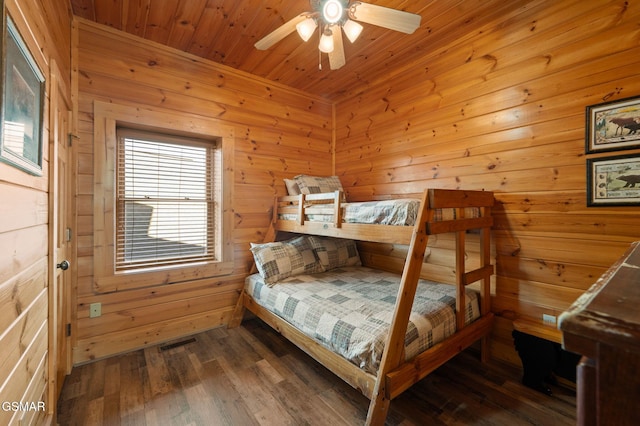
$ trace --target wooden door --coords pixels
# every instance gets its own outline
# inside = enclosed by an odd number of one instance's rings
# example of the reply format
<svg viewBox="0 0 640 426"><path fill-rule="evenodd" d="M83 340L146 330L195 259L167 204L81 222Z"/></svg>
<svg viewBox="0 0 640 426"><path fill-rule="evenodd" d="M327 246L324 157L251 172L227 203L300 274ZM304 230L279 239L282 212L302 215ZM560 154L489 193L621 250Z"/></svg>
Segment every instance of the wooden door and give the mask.
<svg viewBox="0 0 640 426"><path fill-rule="evenodd" d="M70 330L71 326L71 282L72 278L71 249L72 230L71 226L73 194L72 188L70 135L71 109L67 96L68 91L56 65L53 61L51 66L49 131L50 153L49 161L50 167L50 242L49 321L49 411L53 413L65 377L71 370Z"/></svg>

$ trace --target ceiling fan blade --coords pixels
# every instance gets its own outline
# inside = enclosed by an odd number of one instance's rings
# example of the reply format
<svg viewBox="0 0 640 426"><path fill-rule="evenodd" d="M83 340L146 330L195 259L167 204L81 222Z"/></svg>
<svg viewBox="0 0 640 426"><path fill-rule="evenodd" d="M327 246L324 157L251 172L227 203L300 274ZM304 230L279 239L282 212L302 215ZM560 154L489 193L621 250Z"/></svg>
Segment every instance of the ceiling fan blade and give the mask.
<svg viewBox="0 0 640 426"><path fill-rule="evenodd" d="M253 45L259 50L265 50L269 48L276 43L283 39L290 34L296 30L296 25L306 19L309 13L302 13L282 25L267 35Z"/></svg>
<svg viewBox="0 0 640 426"><path fill-rule="evenodd" d="M334 26L332 30L334 47L333 51L328 54L329 58L330 68L331 70L335 70L340 68L345 65L346 61L344 53L344 49L341 28L338 26Z"/></svg>
<svg viewBox="0 0 640 426"><path fill-rule="evenodd" d="M416 14L371 4L360 2L354 2L350 4L349 17L354 20L371 24L393 30L409 34L413 33L420 25L421 16Z"/></svg>

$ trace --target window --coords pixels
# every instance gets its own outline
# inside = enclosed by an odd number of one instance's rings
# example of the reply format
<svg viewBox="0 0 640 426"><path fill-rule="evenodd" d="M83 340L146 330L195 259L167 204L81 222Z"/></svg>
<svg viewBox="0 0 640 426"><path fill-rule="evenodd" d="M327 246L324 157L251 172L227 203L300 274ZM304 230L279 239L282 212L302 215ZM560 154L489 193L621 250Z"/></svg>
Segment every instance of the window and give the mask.
<svg viewBox="0 0 640 426"><path fill-rule="evenodd" d="M201 141L124 128L119 128L118 133L116 195L116 271L120 271L218 260L219 234L216 227L219 222L220 160L216 141Z"/></svg>
<svg viewBox="0 0 640 426"><path fill-rule="evenodd" d="M234 271L233 216L233 173L234 129L208 117L178 114L174 111L140 108L94 101L93 152L94 161L93 198L93 288L98 294L205 279L230 274Z"/></svg>

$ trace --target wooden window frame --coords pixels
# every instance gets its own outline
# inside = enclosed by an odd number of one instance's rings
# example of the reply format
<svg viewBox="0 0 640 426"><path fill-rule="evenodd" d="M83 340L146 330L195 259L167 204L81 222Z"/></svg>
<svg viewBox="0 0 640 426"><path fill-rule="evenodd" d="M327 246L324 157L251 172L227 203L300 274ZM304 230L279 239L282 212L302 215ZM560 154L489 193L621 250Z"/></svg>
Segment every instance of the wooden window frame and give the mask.
<svg viewBox="0 0 640 426"><path fill-rule="evenodd" d="M221 190L220 182L221 144L218 137L204 140L153 131L146 131L118 126L117 131L118 148L117 153L116 215L117 219L116 236L116 271L154 269L175 265L185 265L201 262L217 261L220 252L221 238L220 200ZM156 213L140 209L140 204L148 201L161 210L168 201L173 208L180 206L181 213L191 211L193 205L206 206L202 215L195 218L191 215L189 221L182 221L182 227L177 227L174 219L167 228L168 215L158 222L152 220ZM178 253L175 245L169 247L163 238L148 238L149 230L165 234L175 241L184 232L183 238L197 237L204 248L204 253ZM185 167L183 174L176 174L175 167L180 167L181 161L174 156L178 150L183 150L191 156L198 152L201 167ZM180 184L169 191L157 184L142 190L126 177L135 175L139 179L138 183L150 181ZM141 251L148 255L135 259L136 250L128 248L128 244L142 243ZM152 146L161 154L156 157L151 157L141 154ZM162 256L157 254L159 240L163 242ZM138 164L140 169L126 167L128 162ZM185 197L184 193L194 191L198 194L194 197ZM135 199L132 193L137 186L139 199ZM139 234L146 224L146 237ZM171 165L160 166L163 161L171 161ZM195 226L200 229L194 234L191 229ZM129 221L127 221L127 206L129 206ZM134 213L136 204L139 215ZM164 156L170 153L172 158ZM136 150L140 146L143 151Z"/></svg>
<svg viewBox="0 0 640 426"><path fill-rule="evenodd" d="M169 284L231 274L233 270L233 219L231 206L233 182L233 149L234 136L232 127L221 125L218 121L201 117L183 116L163 110L142 108L95 101L94 106L94 255L94 292L105 293ZM179 136L193 137L199 139L215 138L220 141L222 184L221 205L221 243L219 260L187 265L169 266L151 269L115 272L116 182L117 126L148 130L161 131Z"/></svg>

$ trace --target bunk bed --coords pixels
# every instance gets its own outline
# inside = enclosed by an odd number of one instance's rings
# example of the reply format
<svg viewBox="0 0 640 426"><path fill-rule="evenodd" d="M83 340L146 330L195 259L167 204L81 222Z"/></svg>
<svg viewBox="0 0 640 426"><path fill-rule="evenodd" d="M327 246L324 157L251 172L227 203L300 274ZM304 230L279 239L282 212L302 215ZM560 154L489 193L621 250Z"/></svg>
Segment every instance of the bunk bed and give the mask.
<svg viewBox="0 0 640 426"><path fill-rule="evenodd" d="M491 211L494 200L492 192L436 189L426 189L419 199L408 199L376 201L362 205L346 202L341 189L332 192L293 195L276 197L271 224L263 244L251 244L259 272L248 276L229 326L239 326L246 308L371 400L366 424L384 424L391 400L476 341L481 340L481 357L485 362L488 357L487 337L491 331L493 318L490 308L490 279L494 269L490 261L490 229L493 223ZM354 274L368 282L393 281L385 272L372 270L360 264L359 260L343 256L340 262L330 271L313 241L344 242L339 248L351 248L350 241L368 241L408 245L408 253L402 273L395 284L390 313L380 341L368 344L369 349L349 357L353 347L339 350L354 333L352 327L347 337L324 325L317 319L311 330L305 330L304 324L308 319L295 319L300 313L293 313L287 318L283 304L275 301L294 297L295 306L328 291L326 287L312 287L339 282L341 286L352 280ZM455 286L429 283L420 277L429 235L453 232L455 236ZM452 305L453 329L450 333L416 331L416 304L425 297L421 289L425 287L441 292L443 286L451 289L442 299ZM298 236L281 243L297 244L302 254L296 265L305 264L297 273L267 278L269 267L261 263L257 252L279 242L281 236ZM470 232L479 233L479 266L471 270L466 263L465 238ZM423 333L419 340L431 340L434 335L442 335L443 341L428 342L426 347L410 348L408 336ZM322 266L315 264L307 249L311 245L318 261ZM467 285L479 282L479 291L469 290ZM338 335L338 344L330 342L329 334ZM363 218L351 210L367 211ZM288 287L283 296L274 292ZM426 313L428 319L443 315ZM302 310L306 313L315 308L306 306ZM374 303L370 311L381 309ZM362 345L361 339L356 339L355 346ZM308 262L301 260L305 255L312 260ZM300 292L312 297L302 297L295 292ZM328 299L343 296L330 294Z"/></svg>

